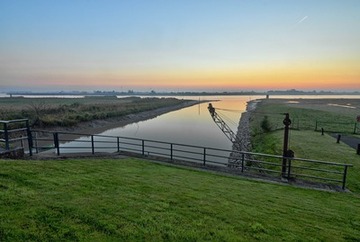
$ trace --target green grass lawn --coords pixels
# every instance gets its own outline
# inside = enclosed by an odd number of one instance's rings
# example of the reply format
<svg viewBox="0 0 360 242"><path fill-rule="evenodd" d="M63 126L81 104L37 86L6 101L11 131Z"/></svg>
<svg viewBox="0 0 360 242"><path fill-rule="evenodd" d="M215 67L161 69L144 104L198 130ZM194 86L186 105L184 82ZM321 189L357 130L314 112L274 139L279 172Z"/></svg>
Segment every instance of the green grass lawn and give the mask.
<svg viewBox="0 0 360 242"><path fill-rule="evenodd" d="M323 135L319 132L314 132L314 129L316 120L321 120L324 122L350 122L356 118L357 110L353 109L335 106L328 106L329 102L333 103L344 104L350 102L358 108L360 105L360 100L309 100L305 100L299 99L289 103L289 100L281 99L270 99L261 101L256 108L256 112L252 114L251 124L252 130L252 142L253 152L281 155L283 146L283 126L282 121L284 117L283 113L289 113L292 120L292 124L289 139L289 149L293 150L296 158L301 158L341 163L353 164L353 167L349 168L348 173L346 187L355 193L360 193L360 156L356 154L356 150L343 143L337 144L335 139L328 134ZM335 124L332 128L340 132L343 131L349 135L353 135L358 137L358 135L350 134L353 129L353 125L348 127L341 124ZM268 126L271 126L270 131L265 132L261 125L266 114L268 118ZM306 166L322 169L327 169L326 167L315 165L317 164L306 164ZM329 174L329 178L338 179L342 177L333 177Z"/></svg>
<svg viewBox="0 0 360 242"><path fill-rule="evenodd" d="M358 241L360 237L360 196L356 193L343 193L319 191L283 185L266 183L158 164L138 159L71 159L67 160L26 161L0 160L0 241L227 241Z"/></svg>
<svg viewBox="0 0 360 242"><path fill-rule="evenodd" d="M323 99L308 100L304 99L296 99L295 103L289 103L290 100L282 99L270 99L266 100L264 99L258 104L252 120L253 126L253 132L257 133L261 132L260 125L265 116L267 116L271 127L274 130L283 128L284 113L289 113L292 121L292 128L303 130L312 130L324 128L325 131L334 132L339 132L352 134L354 131L354 127L360 106L360 99L351 99L347 102L353 102L357 109L344 108L327 105L330 103L347 103L342 99L329 100ZM357 134L360 134L360 124L357 124ZM317 121L318 123L316 128Z"/></svg>
<svg viewBox="0 0 360 242"><path fill-rule="evenodd" d="M294 151L295 157L307 159L328 161L330 162L352 164L353 166L348 169L348 173L346 187L352 191L360 194L360 155L356 155L356 150L341 142L338 144L334 138L327 134L323 135L320 133L308 130L290 130L290 137L289 148ZM262 146L258 149L266 149L270 152L281 154L282 150L283 135L283 131L274 131L266 134L263 140ZM318 167L321 168L325 167Z"/></svg>

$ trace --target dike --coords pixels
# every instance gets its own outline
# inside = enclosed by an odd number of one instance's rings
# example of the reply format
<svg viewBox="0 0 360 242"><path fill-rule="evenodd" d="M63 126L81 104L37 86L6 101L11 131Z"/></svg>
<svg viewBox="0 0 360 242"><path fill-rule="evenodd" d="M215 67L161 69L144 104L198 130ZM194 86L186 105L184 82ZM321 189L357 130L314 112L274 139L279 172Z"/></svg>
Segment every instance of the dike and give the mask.
<svg viewBox="0 0 360 242"><path fill-rule="evenodd" d="M242 113L239 123L237 133L236 135L241 138L240 149L240 150L238 146L234 145L233 146L233 150L237 150L240 151L251 152L251 138L250 119L252 115L252 113L251 112L255 110L257 105L260 101L258 100L252 100L247 103L247 105L246 112Z"/></svg>

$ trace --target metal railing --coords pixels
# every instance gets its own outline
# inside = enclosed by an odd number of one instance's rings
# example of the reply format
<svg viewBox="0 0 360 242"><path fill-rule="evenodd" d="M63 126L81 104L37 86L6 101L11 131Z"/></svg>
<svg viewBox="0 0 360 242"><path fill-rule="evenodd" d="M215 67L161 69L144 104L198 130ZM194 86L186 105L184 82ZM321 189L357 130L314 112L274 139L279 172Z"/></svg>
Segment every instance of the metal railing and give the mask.
<svg viewBox="0 0 360 242"><path fill-rule="evenodd" d="M264 154L221 149L191 145L136 138L114 136L98 135L64 132L53 132L37 130L33 130L33 148L38 152L49 150L46 152L54 152L58 155L70 153L89 153L93 154L101 152L113 153L114 152L124 152L131 154L161 158L171 161L181 161L195 163L199 165L223 167L252 175L260 175L264 177L281 178L285 178L289 180L298 180L324 184L339 185L345 190L348 168L353 165L348 164L288 157ZM286 166L286 173L282 173L282 164L284 157L287 161ZM39 133L43 135L39 138Z"/></svg>
<svg viewBox="0 0 360 242"><path fill-rule="evenodd" d="M27 146L29 151L30 155L32 155L32 149L29 147L32 147L32 136L29 125L29 120L27 119L19 119L17 120L6 121L4 120L0 120L0 143L3 148L7 151L11 150L14 146L20 146L24 148L24 146Z"/></svg>
<svg viewBox="0 0 360 242"><path fill-rule="evenodd" d="M360 133L359 124L356 122L328 122L316 120L315 123L315 131L325 130L327 132L342 132L347 133L358 134Z"/></svg>

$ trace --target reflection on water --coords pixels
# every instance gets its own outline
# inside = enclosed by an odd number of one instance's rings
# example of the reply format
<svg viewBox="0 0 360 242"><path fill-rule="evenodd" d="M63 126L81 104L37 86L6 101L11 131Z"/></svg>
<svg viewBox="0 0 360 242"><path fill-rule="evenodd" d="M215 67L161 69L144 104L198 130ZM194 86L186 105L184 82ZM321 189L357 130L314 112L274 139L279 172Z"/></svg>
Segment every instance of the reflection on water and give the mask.
<svg viewBox="0 0 360 242"><path fill-rule="evenodd" d="M204 103L164 114L153 119L144 121L105 131L101 135L128 137L154 140L167 142L178 143L217 148L224 149L232 149L232 144L215 124L211 117L207 108L209 102ZM214 108L227 109L227 111L221 110L218 111L233 131L237 132L238 123L242 112L246 111L246 102L252 98L248 96L228 96L224 97L206 97L206 99L217 100L221 99L221 101L212 101ZM72 143L68 143L67 146L72 145Z"/></svg>

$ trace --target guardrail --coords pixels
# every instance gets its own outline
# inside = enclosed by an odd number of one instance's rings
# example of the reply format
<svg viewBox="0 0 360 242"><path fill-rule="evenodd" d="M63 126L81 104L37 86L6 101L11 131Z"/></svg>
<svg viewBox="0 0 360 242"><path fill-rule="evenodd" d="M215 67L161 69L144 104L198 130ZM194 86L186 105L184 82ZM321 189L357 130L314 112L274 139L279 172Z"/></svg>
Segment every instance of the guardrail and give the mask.
<svg viewBox="0 0 360 242"><path fill-rule="evenodd" d="M30 147L32 147L32 138L28 119L17 119L19 120L14 120L8 121L0 120L0 144L2 145L4 149L8 151L12 148L12 144L16 144L16 145L20 144L21 147L24 147L27 142L27 147L29 148L29 152L31 156L32 154L32 150ZM24 141L28 141L26 142L24 144Z"/></svg>
<svg viewBox="0 0 360 242"><path fill-rule="evenodd" d="M94 154L98 152L125 152L145 156L157 157L174 161L183 161L195 163L205 166L215 166L232 168L244 173L269 177L285 178L289 180L300 180L325 184L339 185L345 190L348 168L353 165L347 164L280 156L213 148L152 140L126 137L99 135L93 135L77 133L63 132L53 132L37 130L33 130L33 148L38 152L46 150L50 150L58 155L69 153L89 153ZM282 162L284 158L287 160L286 173L282 173ZM40 133L48 138L38 138Z"/></svg>

